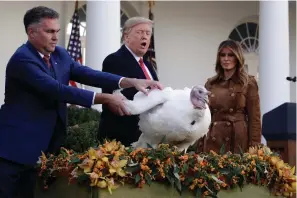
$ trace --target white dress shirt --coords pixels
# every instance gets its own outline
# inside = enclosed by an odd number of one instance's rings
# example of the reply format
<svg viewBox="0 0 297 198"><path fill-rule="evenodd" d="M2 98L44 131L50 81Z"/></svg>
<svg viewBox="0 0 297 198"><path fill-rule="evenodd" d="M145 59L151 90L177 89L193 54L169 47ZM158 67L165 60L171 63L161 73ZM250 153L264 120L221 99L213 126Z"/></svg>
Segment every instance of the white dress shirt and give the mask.
<svg viewBox="0 0 297 198"><path fill-rule="evenodd" d="M143 58L141 57L139 57L132 52L132 49L131 51L127 45L124 46L130 51L130 52L134 57L139 65L139 62L140 58ZM149 70L145 64L144 62L145 69L149 75L152 80L153 80L152 76Z"/></svg>

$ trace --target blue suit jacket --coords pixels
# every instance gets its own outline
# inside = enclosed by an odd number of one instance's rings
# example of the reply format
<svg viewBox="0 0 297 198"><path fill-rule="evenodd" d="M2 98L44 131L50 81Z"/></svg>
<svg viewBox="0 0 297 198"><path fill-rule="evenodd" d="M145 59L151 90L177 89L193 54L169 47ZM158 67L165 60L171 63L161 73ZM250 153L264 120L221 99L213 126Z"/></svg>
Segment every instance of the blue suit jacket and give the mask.
<svg viewBox="0 0 297 198"><path fill-rule="evenodd" d="M93 100L93 92L68 86L69 80L73 80L77 82L96 87L112 89L117 89L121 76L111 74L93 70L86 66L82 66L71 58L65 49L57 46L55 50L50 57L51 64L55 73L55 77L52 76L50 70L45 63L35 48L28 42L18 48L9 61L6 70L5 101L0 110L0 157L19 163L32 165L36 163L42 151L46 151L54 131L57 119L59 116L63 125L67 126L66 119L67 112L66 103L70 103L80 105L86 107L91 107Z"/></svg>
<svg viewBox="0 0 297 198"><path fill-rule="evenodd" d="M98 139L102 141L106 138L111 139L116 139L128 147L132 142L137 141L141 133L139 130L138 123L139 119L137 115L135 116L118 116L114 114L103 104L103 111L101 116ZM123 44L120 49L114 53L107 56L103 62L103 67L102 71L108 72L126 77L141 79L145 79L145 76L139 64L134 57ZM135 88L130 88L122 90L122 92L125 97L130 100L133 100L134 95L138 92ZM157 74L150 63L144 59L145 64L149 70L154 80L158 80ZM111 88L103 88L102 91L104 93L111 93L115 90Z"/></svg>

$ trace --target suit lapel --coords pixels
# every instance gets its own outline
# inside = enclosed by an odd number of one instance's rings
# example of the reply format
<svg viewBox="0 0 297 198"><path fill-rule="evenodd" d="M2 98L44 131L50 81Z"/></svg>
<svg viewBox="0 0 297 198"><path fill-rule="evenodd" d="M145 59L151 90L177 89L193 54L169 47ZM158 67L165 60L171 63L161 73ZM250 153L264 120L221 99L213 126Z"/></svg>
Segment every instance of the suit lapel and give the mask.
<svg viewBox="0 0 297 198"><path fill-rule="evenodd" d="M44 60L43 60L38 52L32 45L28 40L26 44L26 45L30 51L36 59L39 64L40 68L48 74L51 75L50 70L49 70L47 65Z"/></svg>
<svg viewBox="0 0 297 198"><path fill-rule="evenodd" d="M51 64L53 68L53 70L56 80L60 81L61 79L60 73L58 67L59 63L58 65L58 61L59 61L57 57L53 56L55 55L53 53L51 56Z"/></svg>
<svg viewBox="0 0 297 198"><path fill-rule="evenodd" d="M130 61L127 63L133 67L133 71L137 72L137 75L142 79L146 79L145 75L142 70L139 64L136 60L135 58L126 47L127 46L123 45L122 46L120 49L121 52L123 53L124 57L129 57L129 59L126 59ZM146 65L150 72L154 80L158 80L157 76L151 65L145 59L144 61L145 65Z"/></svg>

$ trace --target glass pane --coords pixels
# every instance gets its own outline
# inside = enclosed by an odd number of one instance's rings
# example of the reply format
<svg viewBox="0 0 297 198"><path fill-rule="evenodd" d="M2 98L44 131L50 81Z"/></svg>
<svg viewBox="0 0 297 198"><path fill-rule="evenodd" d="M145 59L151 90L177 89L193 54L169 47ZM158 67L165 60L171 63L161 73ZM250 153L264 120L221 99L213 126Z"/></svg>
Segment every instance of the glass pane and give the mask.
<svg viewBox="0 0 297 198"><path fill-rule="evenodd" d="M238 26L237 27L238 30L240 34L243 39L247 37L248 36L247 33L246 24L244 24L246 23L242 24Z"/></svg>
<svg viewBox="0 0 297 198"><path fill-rule="evenodd" d="M256 35L257 26L259 26L255 23L247 23L249 35L249 37L255 37Z"/></svg>
<svg viewBox="0 0 297 198"><path fill-rule="evenodd" d="M126 20L128 20L128 18L126 14L121 11L121 26L122 28Z"/></svg>
<svg viewBox="0 0 297 198"><path fill-rule="evenodd" d="M241 39L236 30L235 28L230 34L229 37L229 39L237 41L241 41Z"/></svg>

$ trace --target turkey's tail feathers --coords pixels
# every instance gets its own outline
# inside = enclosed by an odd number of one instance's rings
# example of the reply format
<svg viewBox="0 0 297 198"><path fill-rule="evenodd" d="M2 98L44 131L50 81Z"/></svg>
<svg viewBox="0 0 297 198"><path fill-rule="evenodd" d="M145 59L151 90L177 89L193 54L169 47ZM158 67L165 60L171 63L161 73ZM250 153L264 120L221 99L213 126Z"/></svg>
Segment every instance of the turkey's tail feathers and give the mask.
<svg viewBox="0 0 297 198"><path fill-rule="evenodd" d="M155 89L156 90L151 90L148 95L146 95L141 92L139 92L135 95L134 100L126 100L124 101L126 110L132 115L137 115L145 112L155 107L160 104L164 103L167 99L167 94L161 90ZM116 92L116 94L121 94L120 92Z"/></svg>

